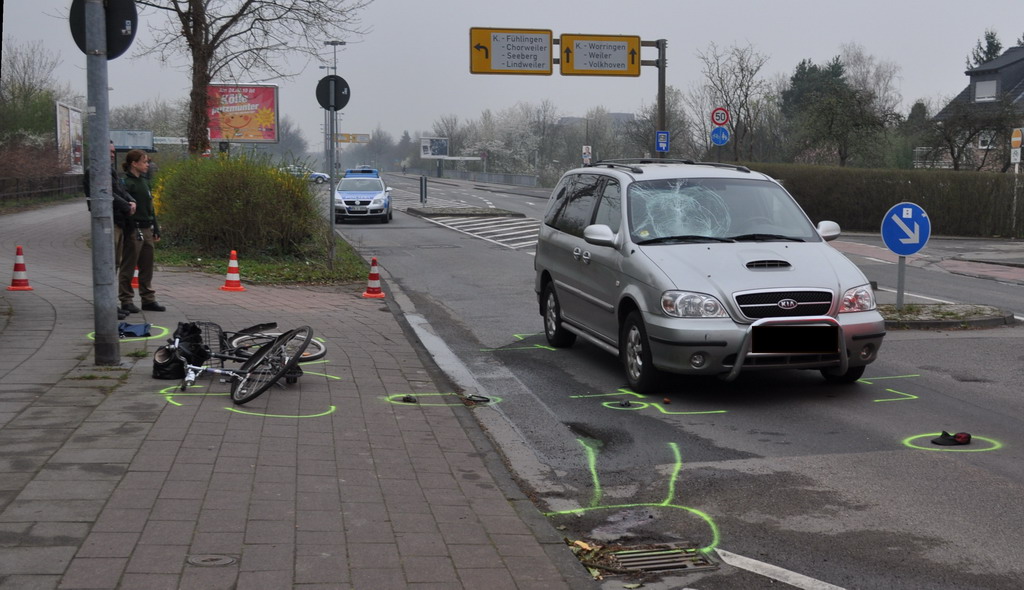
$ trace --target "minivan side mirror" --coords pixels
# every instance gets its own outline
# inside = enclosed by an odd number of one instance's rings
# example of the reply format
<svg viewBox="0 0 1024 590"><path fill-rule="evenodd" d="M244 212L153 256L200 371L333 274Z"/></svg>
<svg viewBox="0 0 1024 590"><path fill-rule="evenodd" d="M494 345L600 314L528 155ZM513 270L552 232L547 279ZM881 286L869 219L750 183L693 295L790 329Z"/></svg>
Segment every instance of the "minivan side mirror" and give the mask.
<svg viewBox="0 0 1024 590"><path fill-rule="evenodd" d="M615 247L615 235L609 226L601 224L596 224L585 227L583 237L586 242L593 245Z"/></svg>
<svg viewBox="0 0 1024 590"><path fill-rule="evenodd" d="M826 241L830 241L835 239L840 236L841 230L837 222L827 221L820 221L817 227L817 231L822 238Z"/></svg>

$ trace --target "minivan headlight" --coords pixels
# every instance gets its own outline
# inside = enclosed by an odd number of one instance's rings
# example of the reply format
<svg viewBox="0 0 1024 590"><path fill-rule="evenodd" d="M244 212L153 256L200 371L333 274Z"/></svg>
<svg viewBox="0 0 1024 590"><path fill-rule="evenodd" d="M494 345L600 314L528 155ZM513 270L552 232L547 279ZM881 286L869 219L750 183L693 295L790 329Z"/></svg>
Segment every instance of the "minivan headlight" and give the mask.
<svg viewBox="0 0 1024 590"><path fill-rule="evenodd" d="M661 302L664 313L672 317L691 318L715 318L728 317L723 305L713 296L701 293L681 291L667 291L662 296Z"/></svg>
<svg viewBox="0 0 1024 590"><path fill-rule="evenodd" d="M849 289L844 293L840 307L839 312L840 313L870 311L876 308L874 296L870 285L863 285Z"/></svg>

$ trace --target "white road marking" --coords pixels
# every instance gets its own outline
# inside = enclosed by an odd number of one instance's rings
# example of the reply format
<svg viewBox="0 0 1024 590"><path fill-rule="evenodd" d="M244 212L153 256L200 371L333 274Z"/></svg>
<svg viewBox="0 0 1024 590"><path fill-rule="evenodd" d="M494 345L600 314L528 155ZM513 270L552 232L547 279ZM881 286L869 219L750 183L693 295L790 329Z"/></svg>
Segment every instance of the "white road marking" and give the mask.
<svg viewBox="0 0 1024 590"><path fill-rule="evenodd" d="M762 562L720 549L715 549L721 560L729 565L755 573L790 585L805 590L844 590L843 588L776 566Z"/></svg>

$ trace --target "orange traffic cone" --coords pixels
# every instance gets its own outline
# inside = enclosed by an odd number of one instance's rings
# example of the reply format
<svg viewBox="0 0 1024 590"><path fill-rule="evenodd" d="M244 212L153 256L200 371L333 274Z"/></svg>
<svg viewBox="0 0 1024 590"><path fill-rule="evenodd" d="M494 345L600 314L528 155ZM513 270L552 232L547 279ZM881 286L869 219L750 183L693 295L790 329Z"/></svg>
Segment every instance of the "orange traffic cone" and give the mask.
<svg viewBox="0 0 1024 590"><path fill-rule="evenodd" d="M368 285L366 290L362 295L363 298L385 298L385 294L381 290L378 266L376 257L371 258L371 266L368 278Z"/></svg>
<svg viewBox="0 0 1024 590"><path fill-rule="evenodd" d="M34 289L29 284L22 246L16 246L16 259L14 264L12 281L11 285L6 288L10 291L29 291Z"/></svg>
<svg viewBox="0 0 1024 590"><path fill-rule="evenodd" d="M225 284L219 288L226 291L245 291L245 289L240 282L239 269L236 251L232 250L230 254L230 257Z"/></svg>
<svg viewBox="0 0 1024 590"><path fill-rule="evenodd" d="M131 283L131 287L138 289L140 287L139 282L139 268L136 266L134 270L134 274Z"/></svg>

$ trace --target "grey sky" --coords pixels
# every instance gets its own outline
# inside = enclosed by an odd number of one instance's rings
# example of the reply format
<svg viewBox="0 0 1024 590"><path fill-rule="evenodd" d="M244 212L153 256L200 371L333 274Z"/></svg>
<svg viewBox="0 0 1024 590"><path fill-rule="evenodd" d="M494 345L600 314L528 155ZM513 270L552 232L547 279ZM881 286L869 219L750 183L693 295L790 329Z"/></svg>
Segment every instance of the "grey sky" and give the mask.
<svg viewBox="0 0 1024 590"><path fill-rule="evenodd" d="M464 120L477 119L484 108L499 111L520 102L538 103L549 98L564 116L582 116L589 107L602 106L613 112L633 112L655 100L658 70L644 66L639 77L560 76L556 65L552 76L478 75L469 73L471 27L550 29L556 38L561 34L634 35L644 40L668 40L667 84L685 90L702 81L696 52L706 50L712 41L722 48L749 45L769 58L764 75L790 74L802 58L822 64L837 54L841 44L855 42L876 59L894 62L901 68L899 86L906 107L919 98L937 101L953 96L966 86L965 58L988 27L996 31L1005 48L1014 45L1024 32L1024 3L1020 0L929 0L861 0L857 2L824 0L734 0L728 3L708 0L646 0L640 3L613 1L518 0L498 3L482 0L376 0L362 14L362 23L373 31L338 48L338 72L351 86L352 98L340 115L339 132L370 133L379 126L398 140L403 131L428 134L435 119L454 113ZM40 40L64 60L57 77L86 94L85 58L73 43L66 20L71 0L8 0L4 2L3 39L21 43ZM131 50L109 64L111 107L155 99L174 100L188 95L188 72L161 65L152 58L139 58ZM315 99L316 82L328 72L297 58L292 67L300 76L279 82L281 111L299 125L312 149L319 147L323 113ZM140 18L140 36L146 34L147 20L167 18L152 11ZM655 59L656 49L644 47L642 58ZM332 60L330 47L324 47L325 64Z"/></svg>

